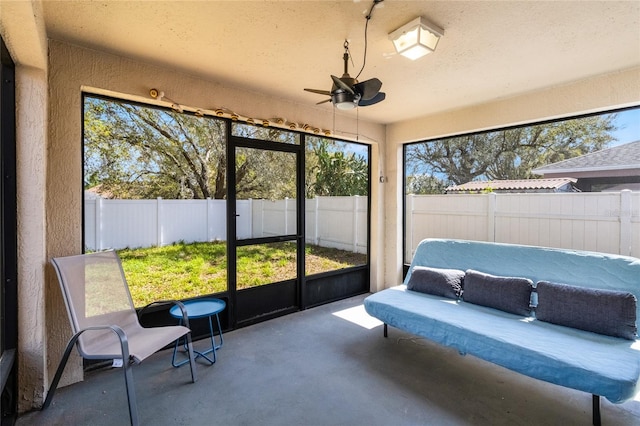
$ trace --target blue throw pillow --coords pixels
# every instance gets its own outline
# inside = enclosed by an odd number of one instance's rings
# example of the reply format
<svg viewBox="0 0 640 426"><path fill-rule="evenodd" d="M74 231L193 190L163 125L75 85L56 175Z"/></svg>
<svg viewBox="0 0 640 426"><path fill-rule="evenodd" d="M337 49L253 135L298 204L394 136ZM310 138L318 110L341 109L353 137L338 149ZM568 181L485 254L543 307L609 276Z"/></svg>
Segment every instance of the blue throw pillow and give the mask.
<svg viewBox="0 0 640 426"><path fill-rule="evenodd" d="M407 284L407 289L410 290L434 295L454 299L458 299L462 293L463 279L465 275L464 271L460 270L450 269L433 268L420 266L414 266L411 273L411 276Z"/></svg>
<svg viewBox="0 0 640 426"><path fill-rule="evenodd" d="M497 276L480 272L473 270L467 270L464 279L464 284L463 301L497 309L507 312L519 315L528 316L531 312L530 302L533 283L530 279L517 277L509 277Z"/></svg>
<svg viewBox="0 0 640 426"><path fill-rule="evenodd" d="M593 332L631 340L635 340L637 335L636 318L636 298L632 293L620 291L588 288L542 281L537 283L536 289L538 297L538 304L536 308L536 318L543 321Z"/></svg>

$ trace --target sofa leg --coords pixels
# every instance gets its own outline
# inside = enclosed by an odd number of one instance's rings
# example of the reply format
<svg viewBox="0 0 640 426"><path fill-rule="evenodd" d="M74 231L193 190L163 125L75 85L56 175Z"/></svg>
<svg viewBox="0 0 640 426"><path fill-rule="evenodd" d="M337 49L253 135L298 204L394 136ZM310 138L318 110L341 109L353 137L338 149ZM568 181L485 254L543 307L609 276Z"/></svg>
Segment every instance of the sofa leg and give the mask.
<svg viewBox="0 0 640 426"><path fill-rule="evenodd" d="M600 396L598 395L592 395L592 407L593 425L596 426L601 426L600 402Z"/></svg>
<svg viewBox="0 0 640 426"><path fill-rule="evenodd" d="M384 336L385 338L388 337L388 327L386 323L384 323Z"/></svg>

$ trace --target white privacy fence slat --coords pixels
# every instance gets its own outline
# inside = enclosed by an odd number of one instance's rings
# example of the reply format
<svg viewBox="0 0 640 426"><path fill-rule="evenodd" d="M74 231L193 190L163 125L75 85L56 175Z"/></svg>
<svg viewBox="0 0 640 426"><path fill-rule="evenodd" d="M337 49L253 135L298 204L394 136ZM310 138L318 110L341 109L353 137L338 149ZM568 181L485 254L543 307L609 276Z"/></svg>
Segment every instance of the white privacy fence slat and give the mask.
<svg viewBox="0 0 640 426"><path fill-rule="evenodd" d="M406 201L406 259L411 259L418 243L425 238L453 238L532 245L603 252L640 257L640 193L625 190L620 192L600 193L506 194L438 195L408 195Z"/></svg>
<svg viewBox="0 0 640 426"><path fill-rule="evenodd" d="M367 197L358 196L348 197L318 197L306 201L306 209L305 214L306 222L306 242L315 245L340 249L360 253L367 253L367 236L368 202Z"/></svg>
<svg viewBox="0 0 640 426"><path fill-rule="evenodd" d="M179 241L194 242L226 240L226 200L165 200L160 198L156 200L109 200L105 199L85 200L85 245L88 250L100 250L110 248L119 249L128 247L132 248L168 245ZM240 214L239 221L243 230L251 230L248 212L249 201L238 201L237 209ZM240 232L241 237L247 238L246 232Z"/></svg>
<svg viewBox="0 0 640 426"><path fill-rule="evenodd" d="M129 200L85 199L85 245L87 250L97 250L163 246L182 241L187 242L226 241L226 200L166 200L159 198L155 200ZM367 253L367 230L368 206L367 197L322 197L306 200L307 243L362 253ZM236 205L237 236L242 239L297 234L296 199L279 200L239 200Z"/></svg>

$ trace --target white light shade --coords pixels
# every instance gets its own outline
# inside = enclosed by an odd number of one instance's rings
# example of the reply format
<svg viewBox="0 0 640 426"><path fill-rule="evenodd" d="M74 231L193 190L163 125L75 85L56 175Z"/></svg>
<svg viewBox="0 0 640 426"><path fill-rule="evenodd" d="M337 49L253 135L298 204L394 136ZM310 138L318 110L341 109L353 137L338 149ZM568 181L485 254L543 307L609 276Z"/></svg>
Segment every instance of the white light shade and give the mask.
<svg viewBox="0 0 640 426"><path fill-rule="evenodd" d="M355 108L356 104L352 101L344 101L342 102L336 103L335 105L338 109L345 110L349 110Z"/></svg>
<svg viewBox="0 0 640 426"><path fill-rule="evenodd" d="M439 40L444 34L444 30L421 17L418 17L389 34L389 39L393 41L396 51L400 54L412 60L417 59L435 50Z"/></svg>

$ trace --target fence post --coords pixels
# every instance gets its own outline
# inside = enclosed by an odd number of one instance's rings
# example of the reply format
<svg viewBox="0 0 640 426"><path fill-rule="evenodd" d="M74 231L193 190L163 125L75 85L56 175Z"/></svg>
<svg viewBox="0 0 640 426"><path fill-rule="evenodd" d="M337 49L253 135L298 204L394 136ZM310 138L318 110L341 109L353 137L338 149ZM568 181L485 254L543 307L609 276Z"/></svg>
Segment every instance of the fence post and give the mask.
<svg viewBox="0 0 640 426"><path fill-rule="evenodd" d="M492 192L488 194L487 213L487 241L492 242L496 242L495 233L495 222L496 210L497 198L496 200L497 194Z"/></svg>
<svg viewBox="0 0 640 426"><path fill-rule="evenodd" d="M248 216L249 214L248 223L248 233L250 238L254 238L255 237L254 233L253 224L253 210L254 206L253 199L249 197L248 202ZM236 222L236 228L238 228L237 223L237 219Z"/></svg>
<svg viewBox="0 0 640 426"><path fill-rule="evenodd" d="M405 244L406 248L405 257L405 261L411 261L412 257L414 236L413 235L413 221L414 199L414 194L406 194L406 210L405 214L406 218L406 240Z"/></svg>
<svg viewBox="0 0 640 426"><path fill-rule="evenodd" d="M162 199L161 197L157 197L156 210L156 241L157 247L161 247L162 245L162 215L161 213L162 205L161 203Z"/></svg>
<svg viewBox="0 0 640 426"><path fill-rule="evenodd" d="M284 235L288 235L288 207L289 197L285 197L284 202Z"/></svg>
<svg viewBox="0 0 640 426"><path fill-rule="evenodd" d="M211 199L212 198L208 197L205 199L206 205L206 216L205 223L206 229L205 228L206 241L211 243L212 239L212 221L210 217L212 208L211 203Z"/></svg>
<svg viewBox="0 0 640 426"><path fill-rule="evenodd" d="M263 199L261 199L260 216L260 237L264 237L264 227L265 223L264 216L264 212L265 200Z"/></svg>
<svg viewBox="0 0 640 426"><path fill-rule="evenodd" d="M314 243L315 245L319 245L319 230L318 232L319 224L319 197L315 195L314 220Z"/></svg>
<svg viewBox="0 0 640 426"><path fill-rule="evenodd" d="M102 211L102 202L104 201L99 196L96 200L95 207L95 251L99 251L103 249L102 244L102 219L101 215Z"/></svg>
<svg viewBox="0 0 640 426"><path fill-rule="evenodd" d="M358 230L358 206L359 196L356 194L353 198L353 253L357 253Z"/></svg>
<svg viewBox="0 0 640 426"><path fill-rule="evenodd" d="M632 241L631 226L632 208L631 197L632 191L627 189L620 191L620 207L619 211L620 229L620 240L619 254L624 255L631 255Z"/></svg>

